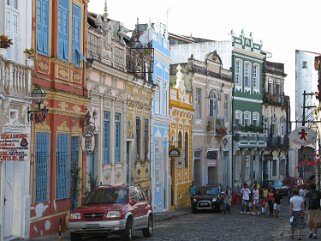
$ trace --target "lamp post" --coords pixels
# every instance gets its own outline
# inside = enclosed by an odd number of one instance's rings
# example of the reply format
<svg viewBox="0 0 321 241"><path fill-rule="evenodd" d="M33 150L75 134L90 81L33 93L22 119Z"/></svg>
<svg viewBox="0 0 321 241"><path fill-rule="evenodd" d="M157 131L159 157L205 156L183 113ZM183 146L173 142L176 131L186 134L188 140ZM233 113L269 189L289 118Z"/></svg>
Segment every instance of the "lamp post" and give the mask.
<svg viewBox="0 0 321 241"><path fill-rule="evenodd" d="M33 119L38 123L43 122L46 118L48 114L48 110L49 111L45 105L42 109L41 106L44 102L44 100L46 96L46 92L39 86L35 86L35 87L31 94L31 97L38 106L38 109L36 110L29 110L29 106L28 109L28 121L32 121Z"/></svg>

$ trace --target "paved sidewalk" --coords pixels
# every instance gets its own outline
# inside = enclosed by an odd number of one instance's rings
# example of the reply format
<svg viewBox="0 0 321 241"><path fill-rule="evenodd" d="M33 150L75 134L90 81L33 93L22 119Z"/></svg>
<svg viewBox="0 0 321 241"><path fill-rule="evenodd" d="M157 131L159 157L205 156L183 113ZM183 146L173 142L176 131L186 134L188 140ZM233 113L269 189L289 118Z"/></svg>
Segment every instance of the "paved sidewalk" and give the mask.
<svg viewBox="0 0 321 241"><path fill-rule="evenodd" d="M174 211L168 211L160 213L154 213L154 222L158 222L165 221L180 217L191 213L191 209L189 208L181 208L183 209L178 209ZM58 233L55 234L46 236L32 239L32 241L55 241L57 240L58 241L59 237ZM67 231L68 232L63 232L61 236L61 240L68 240L69 238L69 232ZM25 241L25 239L15 239L12 241Z"/></svg>

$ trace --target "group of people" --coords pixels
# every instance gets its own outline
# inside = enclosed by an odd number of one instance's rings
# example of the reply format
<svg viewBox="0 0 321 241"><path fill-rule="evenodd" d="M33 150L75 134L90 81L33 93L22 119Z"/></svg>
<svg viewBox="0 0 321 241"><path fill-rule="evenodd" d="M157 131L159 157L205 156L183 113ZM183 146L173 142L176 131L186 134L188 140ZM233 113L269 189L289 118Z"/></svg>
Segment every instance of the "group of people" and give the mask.
<svg viewBox="0 0 321 241"><path fill-rule="evenodd" d="M297 229L297 234L298 240L301 240L301 230L307 226L304 217L306 207L304 206L308 203L308 216L309 238L317 239L317 232L318 228L321 228L321 192L316 189L316 184L312 183L310 186L310 191L308 192L302 190L294 189L292 191L292 196L289 200L290 206L290 218L292 237L294 240L294 234ZM282 196L277 189L274 193L271 188L264 187L262 188L255 182L251 190L245 182L241 190L242 198L242 207L241 214L259 214L259 207L261 207L261 214L265 214L268 210L271 216L279 217L280 207ZM308 202L305 202L307 198Z"/></svg>
<svg viewBox="0 0 321 241"><path fill-rule="evenodd" d="M280 210L280 205L282 196L277 189L274 193L272 189L265 186L262 189L259 184L255 181L251 189L245 181L241 190L242 198L242 205L241 214L251 214L255 215L260 214L264 215L269 212L271 216L278 218Z"/></svg>
<svg viewBox="0 0 321 241"><path fill-rule="evenodd" d="M292 191L293 195L290 199L290 220L291 224L292 238L294 237L295 230L298 230L297 235L299 240L301 240L301 230L306 227L306 223L304 217L306 207L305 206L305 199L308 199L308 220L309 234L309 238L317 239L317 232L318 228L321 228L321 212L320 208L321 196L321 192L316 189L316 184L312 183L310 186L310 191L308 192L302 197L302 192L300 196L299 190L295 189Z"/></svg>

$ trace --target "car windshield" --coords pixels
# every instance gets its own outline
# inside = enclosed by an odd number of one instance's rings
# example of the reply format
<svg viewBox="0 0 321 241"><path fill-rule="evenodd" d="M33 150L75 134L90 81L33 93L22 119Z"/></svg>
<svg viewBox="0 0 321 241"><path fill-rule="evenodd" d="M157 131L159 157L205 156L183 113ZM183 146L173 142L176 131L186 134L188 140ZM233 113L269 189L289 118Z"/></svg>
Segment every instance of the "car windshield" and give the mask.
<svg viewBox="0 0 321 241"><path fill-rule="evenodd" d="M105 188L103 189L97 189L92 192L88 197L86 201L86 205L93 204L106 204L123 203L127 203L128 201L128 190L125 188Z"/></svg>
<svg viewBox="0 0 321 241"><path fill-rule="evenodd" d="M218 195L220 192L218 187L208 186L203 186L199 188L197 192L198 195L204 195L208 194L213 195Z"/></svg>

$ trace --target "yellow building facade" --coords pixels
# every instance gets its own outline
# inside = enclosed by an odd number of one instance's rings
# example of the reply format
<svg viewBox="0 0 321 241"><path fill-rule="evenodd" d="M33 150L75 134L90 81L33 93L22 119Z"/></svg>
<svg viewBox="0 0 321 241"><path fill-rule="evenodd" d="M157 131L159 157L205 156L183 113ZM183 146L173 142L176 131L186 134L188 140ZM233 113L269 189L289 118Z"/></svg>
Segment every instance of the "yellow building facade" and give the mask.
<svg viewBox="0 0 321 241"><path fill-rule="evenodd" d="M188 189L192 181L193 162L192 151L192 123L194 110L193 105L192 93L186 93L183 76L180 65L178 66L176 76L176 84L170 90L170 98L169 102L170 112L172 119L169 132L170 134L170 146L169 150L170 160L169 168L171 177L171 209L186 207L190 205L190 201Z"/></svg>

